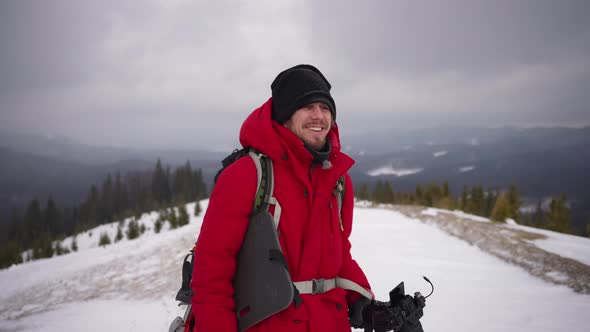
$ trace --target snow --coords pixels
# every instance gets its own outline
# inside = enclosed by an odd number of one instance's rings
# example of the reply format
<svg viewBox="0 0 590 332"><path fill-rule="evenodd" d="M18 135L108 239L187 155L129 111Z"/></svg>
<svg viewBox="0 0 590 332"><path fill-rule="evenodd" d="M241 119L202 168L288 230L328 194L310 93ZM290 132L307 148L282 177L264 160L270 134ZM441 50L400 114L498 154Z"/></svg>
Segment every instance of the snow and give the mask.
<svg viewBox="0 0 590 332"><path fill-rule="evenodd" d="M420 168L406 168L398 169L394 168L391 166L384 166L367 172L367 175L375 177L375 176L388 175L394 175L399 177L404 176L415 174L420 172L424 169Z"/></svg>
<svg viewBox="0 0 590 332"><path fill-rule="evenodd" d="M115 331L167 331L169 326L168 318L176 314L174 301L137 301L115 300L96 300L83 302L70 303L56 307L55 310L45 312L32 316L25 321L10 321L3 325L0 322L0 330L13 331L85 331L92 332Z"/></svg>
<svg viewBox="0 0 590 332"><path fill-rule="evenodd" d="M467 166L464 166L459 168L458 171L462 173L465 172L473 171L475 168L475 166L471 165Z"/></svg>
<svg viewBox="0 0 590 332"><path fill-rule="evenodd" d="M558 254L558 255L576 260L586 265L590 266L590 239L583 237L560 233L517 224L515 225L506 225L505 227L520 229L539 234L544 235L543 239L531 240L535 245L546 251Z"/></svg>
<svg viewBox="0 0 590 332"><path fill-rule="evenodd" d="M419 218L411 218L391 209L356 206L354 228L351 238L353 256L364 269L379 300L386 300L388 292L403 280L407 294L419 291L426 296L431 288L421 277L426 276L434 283L435 293L428 299L422 323L425 331L522 331L587 331L587 315L590 310L590 296L576 293L569 288L544 281L455 237L448 235L433 224L422 222ZM79 239L80 251L68 255L27 263L0 271L0 331L165 331L174 317L183 314L183 309L176 306L174 297L180 285L181 260L198 235L202 218L193 216L189 225L157 234L148 231L139 239L122 241L103 248L93 247L100 233L95 230L87 246ZM527 228L547 235L546 239L533 241L561 254L569 254L580 260L590 258L590 240L562 234ZM437 209L427 209L424 214L431 217L444 212L481 222L465 214ZM146 214L139 221L148 224L154 215ZM554 271L552 277L561 278L560 271ZM526 227L518 225L503 225L499 227ZM206 200L200 205L206 209Z"/></svg>
<svg viewBox="0 0 590 332"><path fill-rule="evenodd" d="M511 225L517 225L517 224L515 220L511 218L506 218L508 219L505 219L506 224Z"/></svg>
<svg viewBox="0 0 590 332"><path fill-rule="evenodd" d="M425 215L436 216L440 213L444 213L453 215L458 217L459 218L463 218L479 222L490 222L490 219L483 217L467 213L464 212L459 210L451 211L442 209L432 208L428 208L424 210L421 213Z"/></svg>
<svg viewBox="0 0 590 332"><path fill-rule="evenodd" d="M434 152L433 155L435 157L440 157L445 155L449 152L444 150L442 151Z"/></svg>

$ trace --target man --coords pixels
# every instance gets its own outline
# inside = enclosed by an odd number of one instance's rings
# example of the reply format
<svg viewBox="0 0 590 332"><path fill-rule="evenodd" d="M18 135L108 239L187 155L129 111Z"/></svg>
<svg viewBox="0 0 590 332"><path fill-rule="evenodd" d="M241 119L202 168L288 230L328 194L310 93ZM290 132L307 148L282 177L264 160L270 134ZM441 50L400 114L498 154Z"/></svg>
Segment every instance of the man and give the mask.
<svg viewBox="0 0 590 332"><path fill-rule="evenodd" d="M358 312L373 298L367 279L358 264L351 258L349 237L351 233L354 200L351 180L347 172L355 162L341 151L338 128L336 124L336 105L330 93L331 85L317 68L310 65L299 65L281 72L271 85L272 97L246 119L241 128L240 141L243 146L257 149L272 160L275 184L274 195L282 208L278 230L279 239L292 281L297 285L311 284L312 280L342 278L351 281L360 291L346 290L341 287L334 287L315 294L299 290L302 304L293 305L253 326L249 331L351 331L348 309L353 303ZM251 158L241 158L225 169L214 187L198 240L191 286L194 291L192 303L196 321L195 331L236 331L237 327L232 280L236 271L236 261L248 224L257 185L257 171ZM334 191L337 183L343 175L345 186L341 212Z"/></svg>

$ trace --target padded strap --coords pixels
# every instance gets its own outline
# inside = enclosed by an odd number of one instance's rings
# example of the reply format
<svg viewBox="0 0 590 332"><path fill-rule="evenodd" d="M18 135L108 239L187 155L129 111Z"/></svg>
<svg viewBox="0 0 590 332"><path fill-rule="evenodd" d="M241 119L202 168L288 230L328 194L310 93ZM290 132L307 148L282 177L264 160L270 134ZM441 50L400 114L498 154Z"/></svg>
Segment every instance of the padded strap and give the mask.
<svg viewBox="0 0 590 332"><path fill-rule="evenodd" d="M273 196L269 198L268 204L275 205L274 213L273 217L274 221L275 229L278 230L280 220L281 212L282 211L280 203L278 202L274 196Z"/></svg>
<svg viewBox="0 0 590 332"><path fill-rule="evenodd" d="M257 187L256 200L263 194L266 196L262 198L262 202L268 204L264 206L268 209L268 205L273 205L275 206L273 218L276 231L278 230L282 208L280 204L274 195L274 176L272 163L271 159L257 150L251 149L248 154L254 162L257 170ZM265 162L265 170L267 174L265 176L267 183L266 183L269 187L267 193L262 193L261 190L265 190L261 186L263 178L263 170L262 163Z"/></svg>
<svg viewBox="0 0 590 332"><path fill-rule="evenodd" d="M354 291L360 294L364 297L371 300L374 299L374 295L371 291L364 288L355 282L350 280L338 277L336 279L336 283L337 287L340 287L344 289Z"/></svg>
<svg viewBox="0 0 590 332"><path fill-rule="evenodd" d="M315 279L304 281L295 282L293 283L298 290L300 294L318 294L326 292L332 289L337 287L357 292L369 300L375 298L371 291L364 288L355 282L344 278L337 277L330 279Z"/></svg>

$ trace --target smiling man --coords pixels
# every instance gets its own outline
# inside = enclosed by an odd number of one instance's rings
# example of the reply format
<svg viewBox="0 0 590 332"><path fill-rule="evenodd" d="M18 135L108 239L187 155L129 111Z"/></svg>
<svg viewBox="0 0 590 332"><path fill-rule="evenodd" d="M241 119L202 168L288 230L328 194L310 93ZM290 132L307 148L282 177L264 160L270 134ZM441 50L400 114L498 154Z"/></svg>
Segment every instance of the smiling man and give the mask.
<svg viewBox="0 0 590 332"><path fill-rule="evenodd" d="M350 239L354 202L354 191L348 171L355 162L341 151L334 98L330 94L331 85L318 69L310 65L299 65L280 72L271 85L272 97L260 107L252 112L242 125L239 139L242 146L256 149L271 159L274 176L274 196L282 208L278 225L279 241L293 285L298 291L297 300L288 307L251 327L248 331L351 331L348 308L357 313L355 326L360 326L368 304L373 298L367 278L357 263L352 259ZM237 331L233 283L237 258L247 229L257 187L257 170L252 158L240 158L227 167L219 177L212 193L196 247L192 284L194 295L192 301L197 331Z"/></svg>

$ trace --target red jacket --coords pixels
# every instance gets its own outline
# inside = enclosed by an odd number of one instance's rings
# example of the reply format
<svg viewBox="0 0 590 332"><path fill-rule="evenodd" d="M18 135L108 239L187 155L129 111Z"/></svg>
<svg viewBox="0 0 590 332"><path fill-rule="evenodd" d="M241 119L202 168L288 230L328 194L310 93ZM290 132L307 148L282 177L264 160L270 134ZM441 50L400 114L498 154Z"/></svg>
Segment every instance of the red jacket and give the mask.
<svg viewBox="0 0 590 332"><path fill-rule="evenodd" d="M332 148L329 159L332 165L330 169L322 169L321 165L312 165L312 157L301 140L286 128L271 120L271 99L251 113L242 126L239 139L243 146L254 147L272 159L275 183L274 194L281 205L282 211L279 227L279 238L293 281L340 277L354 281L369 290L369 284L362 270L351 257L349 237L352 226L354 188L347 172L355 162L341 151L337 126L333 127L328 136ZM248 224L257 185L257 173L252 158L245 157L238 160L224 170L213 190L197 243L193 275L191 286L194 291L192 303L196 321L196 331L237 331L237 325L234 307L232 280L236 270L236 259ZM302 304L297 309L293 305L252 327L249 331L350 331L347 309L349 303L359 297L357 293L336 288L322 294L301 294ZM344 174L346 180L345 195L342 207L342 232L339 219L337 198L332 194L337 181Z"/></svg>

